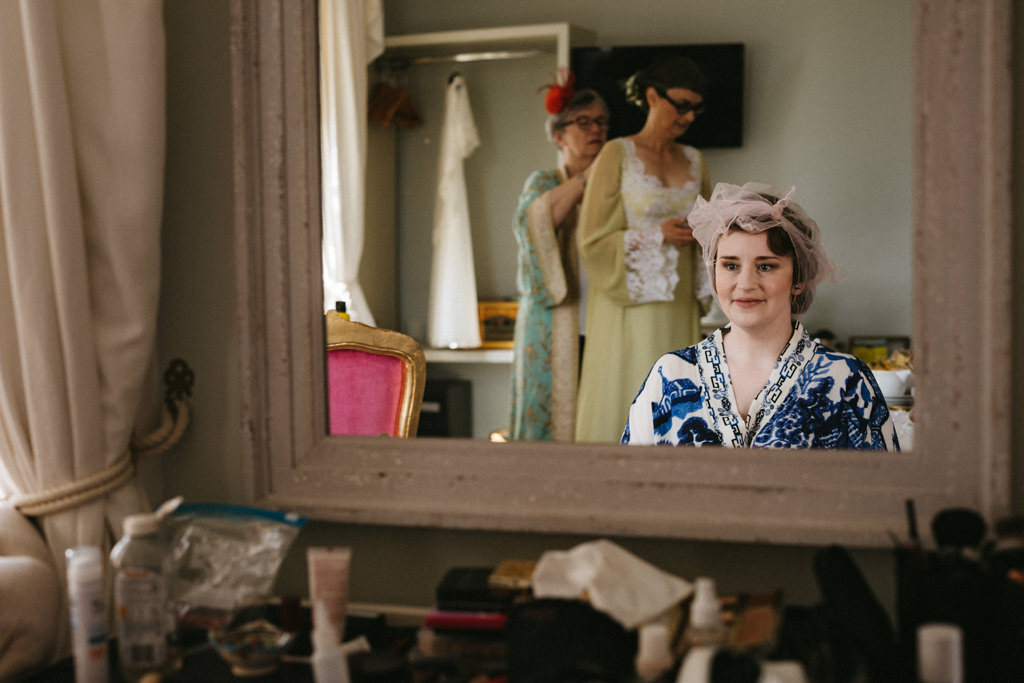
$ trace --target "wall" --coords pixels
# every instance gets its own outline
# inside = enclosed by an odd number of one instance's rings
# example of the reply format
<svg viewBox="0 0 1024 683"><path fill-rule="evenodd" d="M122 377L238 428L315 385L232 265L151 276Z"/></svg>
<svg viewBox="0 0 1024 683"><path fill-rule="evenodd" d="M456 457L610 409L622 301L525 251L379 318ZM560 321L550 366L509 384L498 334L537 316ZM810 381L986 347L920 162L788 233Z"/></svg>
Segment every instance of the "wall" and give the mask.
<svg viewBox="0 0 1024 683"><path fill-rule="evenodd" d="M195 414L182 448L164 457L163 492L152 494L156 499L181 493L193 500L238 500L242 498L239 438L240 402L237 390L240 374L236 319L232 188L232 125L228 2L202 0L167 0L164 5L167 40L167 168L163 241L163 286L158 320L161 368L172 358L184 357L196 374L192 404Z"/></svg>
<svg viewBox="0 0 1024 683"><path fill-rule="evenodd" d="M161 359L183 356L196 371L193 424L180 446L163 457L162 478L150 484L154 500L181 493L193 501L244 502L239 455L238 335L234 322L235 301L231 204L231 109L228 54L229 34L227 3L204 0L166 0L168 51L168 147L162 301L160 316ZM306 593L304 550L308 545L353 545L352 600L428 605L433 599L433 588L445 569L456 564L489 564L508 557L535 558L547 548L566 548L584 539L576 536L451 531L408 527L397 528L312 522L305 528L279 576L278 593ZM782 586L791 604L813 604L818 598L812 571L813 548L682 541L638 538L616 540L649 561L686 578L707 574L716 577L724 591ZM856 551L855 557L882 601L892 606L892 562L887 550ZM1017 224L1024 224L1024 145L1019 137L1014 151ZM1018 43L1013 68L1017 92L1016 118L1024 123L1024 56ZM1024 460L1020 445L1014 449L1016 508L1024 512L1024 482L1020 473ZM1017 357L1024 357L1024 298L1019 298L1014 323ZM592 2L585 5L595 20L612 27L611 3ZM485 3L491 12L514 12L513 3ZM1024 402L1016 400L1017 423L1024 425ZM671 2L671 6L697 12L697 3ZM1015 18L1017 35L1024 35L1024 11ZM1018 370L1015 395L1024 397L1024 384ZM659 4L652 3L652 9L645 21L655 21ZM1024 257L1024 245L1016 243L1017 254ZM495 16L495 23L516 17ZM657 22L646 27L656 34ZM472 13L482 2L465 10Z"/></svg>

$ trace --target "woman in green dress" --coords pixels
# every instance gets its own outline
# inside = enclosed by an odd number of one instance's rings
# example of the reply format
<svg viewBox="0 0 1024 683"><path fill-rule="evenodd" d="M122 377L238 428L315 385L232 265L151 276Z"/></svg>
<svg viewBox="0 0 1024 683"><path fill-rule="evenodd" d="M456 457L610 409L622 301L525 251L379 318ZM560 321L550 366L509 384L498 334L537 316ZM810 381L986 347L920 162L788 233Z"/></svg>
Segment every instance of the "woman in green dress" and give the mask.
<svg viewBox="0 0 1024 683"><path fill-rule="evenodd" d="M587 295L587 335L577 400L576 441L618 442L634 395L655 360L667 349L688 347L700 339L700 316L712 297L686 217L699 195L706 197L711 189L703 156L696 148L676 142L702 111L706 81L696 64L684 58L676 58L644 68L627 82L627 98L647 112L643 128L638 133L608 142L594 163L579 218L578 244L589 289Z"/></svg>
<svg viewBox="0 0 1024 683"><path fill-rule="evenodd" d="M560 165L556 169L534 171L525 182L513 221L518 247L517 287L519 304L515 328L514 359L511 381L510 439L572 441L574 432L575 401L579 372L581 322L579 269L575 234L578 209L594 160L607 139L608 113L604 100L593 90L574 90L571 73L562 71L562 82L551 85L546 99L548 136L560 150Z"/></svg>

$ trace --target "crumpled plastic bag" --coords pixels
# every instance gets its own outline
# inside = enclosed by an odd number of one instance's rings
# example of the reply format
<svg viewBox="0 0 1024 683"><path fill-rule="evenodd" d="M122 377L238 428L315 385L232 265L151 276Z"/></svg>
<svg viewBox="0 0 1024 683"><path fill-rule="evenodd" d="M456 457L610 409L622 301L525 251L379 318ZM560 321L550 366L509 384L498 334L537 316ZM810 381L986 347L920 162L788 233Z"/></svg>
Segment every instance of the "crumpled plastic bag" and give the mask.
<svg viewBox="0 0 1024 683"><path fill-rule="evenodd" d="M170 595L182 624L217 629L226 627L237 610L244 606L269 599L279 566L306 520L298 515L250 507L213 503L179 504L164 518L165 532L168 536L171 571Z"/></svg>
<svg viewBox="0 0 1024 683"><path fill-rule="evenodd" d="M662 615L692 593L692 584L657 568L610 541L604 539L581 544L567 551L548 551L541 556L532 577L534 596L540 598L584 599L595 608L611 616L626 628L631 629Z"/></svg>

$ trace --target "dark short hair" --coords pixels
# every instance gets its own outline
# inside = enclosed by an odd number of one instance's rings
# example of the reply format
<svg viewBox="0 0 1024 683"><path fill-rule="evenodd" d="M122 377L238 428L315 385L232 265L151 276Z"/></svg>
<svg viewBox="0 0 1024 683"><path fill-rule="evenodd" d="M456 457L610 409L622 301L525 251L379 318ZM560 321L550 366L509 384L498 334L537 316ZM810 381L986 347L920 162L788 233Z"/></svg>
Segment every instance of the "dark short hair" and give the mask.
<svg viewBox="0 0 1024 683"><path fill-rule="evenodd" d="M698 65L689 58L678 56L657 61L637 72L634 77L635 93L634 97L638 98L638 103L646 112L647 108L645 93L648 87L655 87L660 93L675 88L682 88L690 90L705 98L708 87L708 80Z"/></svg>
<svg viewBox="0 0 1024 683"><path fill-rule="evenodd" d="M800 265L796 257L795 249L789 236L782 227L776 226L766 231L768 246L772 253L779 257L789 256L793 263L793 283L798 284L802 282L800 270Z"/></svg>

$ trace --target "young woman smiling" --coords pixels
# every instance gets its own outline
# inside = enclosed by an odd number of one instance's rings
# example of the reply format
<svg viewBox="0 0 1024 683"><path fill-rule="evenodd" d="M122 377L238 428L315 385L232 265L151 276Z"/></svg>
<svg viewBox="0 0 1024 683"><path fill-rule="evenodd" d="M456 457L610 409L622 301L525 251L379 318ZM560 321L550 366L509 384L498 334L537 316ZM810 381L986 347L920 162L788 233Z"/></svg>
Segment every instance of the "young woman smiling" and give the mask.
<svg viewBox="0 0 1024 683"><path fill-rule="evenodd" d="M817 283L834 276L836 267L825 255L818 226L793 199L794 189L784 194L772 187L756 183L739 186L720 183L707 202L700 198L688 217L694 237L701 246L715 296L731 324L695 345L659 357L633 402L621 442L634 444L717 445L732 447L821 448L900 450L891 415L870 369L856 357L834 351L812 340L798 319L809 309Z"/></svg>

